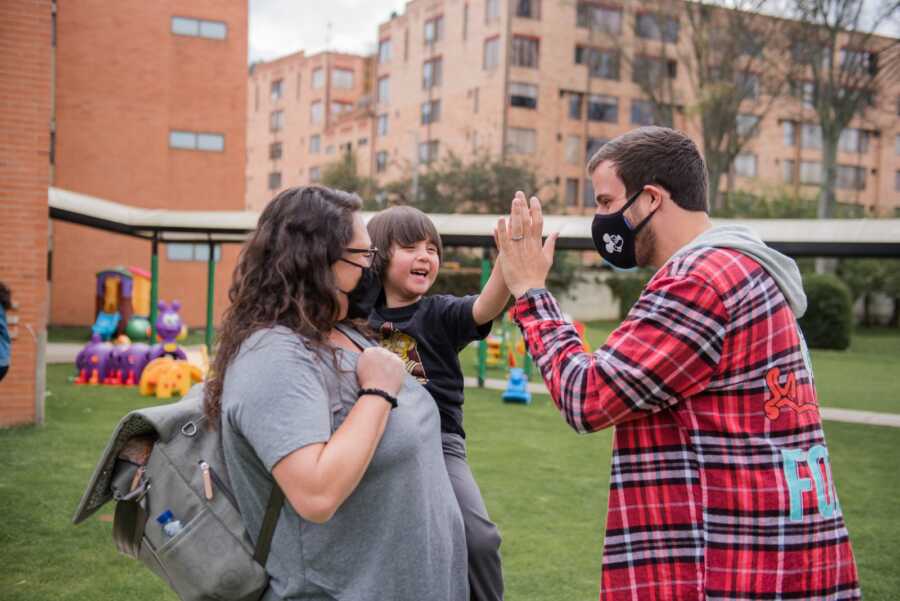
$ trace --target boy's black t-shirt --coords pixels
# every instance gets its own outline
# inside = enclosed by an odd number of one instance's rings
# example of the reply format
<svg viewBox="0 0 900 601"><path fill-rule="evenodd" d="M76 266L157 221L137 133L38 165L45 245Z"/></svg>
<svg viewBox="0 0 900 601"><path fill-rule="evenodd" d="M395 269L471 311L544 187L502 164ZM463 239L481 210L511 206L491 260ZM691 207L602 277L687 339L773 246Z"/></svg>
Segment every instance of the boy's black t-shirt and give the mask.
<svg viewBox="0 0 900 601"><path fill-rule="evenodd" d="M405 363L408 371L424 385L436 401L440 415L442 432L454 433L464 437L462 404L464 400L464 382L458 354L470 342L483 339L490 333L492 321L478 327L471 312L477 295L458 297L450 295L437 295L424 298L414 304L398 308L388 308L383 305L383 295L369 317L369 324L379 337L382 346L398 354Z"/></svg>

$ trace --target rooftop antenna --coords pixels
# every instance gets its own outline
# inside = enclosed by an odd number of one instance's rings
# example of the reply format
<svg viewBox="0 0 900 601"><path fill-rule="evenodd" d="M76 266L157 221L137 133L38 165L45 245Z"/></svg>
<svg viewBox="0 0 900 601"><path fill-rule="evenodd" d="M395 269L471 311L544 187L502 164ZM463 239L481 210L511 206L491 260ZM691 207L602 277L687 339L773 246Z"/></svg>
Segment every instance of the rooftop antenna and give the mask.
<svg viewBox="0 0 900 601"><path fill-rule="evenodd" d="M329 52L332 50L332 26L333 26L331 21L328 21L326 29L326 51Z"/></svg>

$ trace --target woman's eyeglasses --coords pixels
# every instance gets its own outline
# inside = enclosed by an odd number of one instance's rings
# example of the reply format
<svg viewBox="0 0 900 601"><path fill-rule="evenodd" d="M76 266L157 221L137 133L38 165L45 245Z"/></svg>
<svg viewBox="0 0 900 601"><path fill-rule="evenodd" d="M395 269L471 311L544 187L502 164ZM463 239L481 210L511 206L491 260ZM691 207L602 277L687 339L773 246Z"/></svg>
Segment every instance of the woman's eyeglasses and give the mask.
<svg viewBox="0 0 900 601"><path fill-rule="evenodd" d="M345 251L352 254L361 255L367 264L370 268L378 252L378 250L375 246L367 249L363 249L351 248L347 247Z"/></svg>

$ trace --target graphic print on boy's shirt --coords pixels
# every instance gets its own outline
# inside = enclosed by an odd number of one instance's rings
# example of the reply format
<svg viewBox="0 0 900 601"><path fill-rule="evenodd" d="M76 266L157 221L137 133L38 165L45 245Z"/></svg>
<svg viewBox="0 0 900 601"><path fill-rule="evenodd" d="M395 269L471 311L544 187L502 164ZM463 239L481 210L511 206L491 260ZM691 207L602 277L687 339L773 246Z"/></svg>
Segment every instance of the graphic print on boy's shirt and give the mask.
<svg viewBox="0 0 900 601"><path fill-rule="evenodd" d="M415 377L420 384L428 384L428 379L417 348L417 344L414 338L396 329L393 322L387 321L380 326L381 346L399 356L404 363L408 373Z"/></svg>

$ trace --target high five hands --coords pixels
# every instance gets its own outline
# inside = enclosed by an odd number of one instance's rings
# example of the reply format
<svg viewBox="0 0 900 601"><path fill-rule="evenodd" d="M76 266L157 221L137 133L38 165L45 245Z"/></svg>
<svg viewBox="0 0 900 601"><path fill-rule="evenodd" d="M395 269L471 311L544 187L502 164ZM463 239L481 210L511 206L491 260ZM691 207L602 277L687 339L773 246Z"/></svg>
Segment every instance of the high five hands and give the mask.
<svg viewBox="0 0 900 601"><path fill-rule="evenodd" d="M513 296L518 298L531 288L545 288L547 276L553 262L553 256L558 233L553 233L542 243L543 218L540 200L536 197L532 197L529 205L523 192L518 191L513 200L509 219L500 218L494 231L494 238L500 253L500 264L506 284Z"/></svg>

